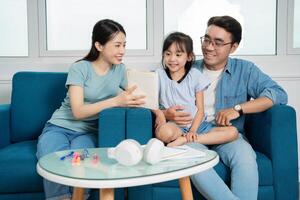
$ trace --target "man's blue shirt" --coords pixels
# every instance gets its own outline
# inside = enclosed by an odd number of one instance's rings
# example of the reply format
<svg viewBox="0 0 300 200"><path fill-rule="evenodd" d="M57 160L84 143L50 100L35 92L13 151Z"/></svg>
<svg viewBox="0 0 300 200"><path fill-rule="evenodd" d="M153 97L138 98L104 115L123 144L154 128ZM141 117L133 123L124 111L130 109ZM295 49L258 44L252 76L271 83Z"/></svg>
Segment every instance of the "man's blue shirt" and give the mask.
<svg viewBox="0 0 300 200"><path fill-rule="evenodd" d="M250 100L251 98L255 99L259 97L266 97L272 100L274 104L287 104L287 95L283 88L281 87L267 75L260 70L254 63L241 59L229 58L226 66L224 72L223 72L216 88L216 101L215 106L216 114L220 109L232 108L234 105L243 103ZM242 133L244 132L244 126L245 116L242 116L232 121L233 125ZM198 60L194 63L194 67L202 71L204 66L203 64L203 60Z"/></svg>

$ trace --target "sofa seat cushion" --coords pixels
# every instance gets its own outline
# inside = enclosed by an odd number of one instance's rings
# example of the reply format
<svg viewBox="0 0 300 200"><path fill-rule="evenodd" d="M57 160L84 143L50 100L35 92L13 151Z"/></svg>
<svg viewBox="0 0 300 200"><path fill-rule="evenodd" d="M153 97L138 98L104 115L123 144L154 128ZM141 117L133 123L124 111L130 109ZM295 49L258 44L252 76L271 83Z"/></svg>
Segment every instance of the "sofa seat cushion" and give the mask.
<svg viewBox="0 0 300 200"><path fill-rule="evenodd" d="M45 200L45 196L44 193L14 193L12 194L0 194L0 199L3 200Z"/></svg>
<svg viewBox="0 0 300 200"><path fill-rule="evenodd" d="M37 174L36 169L37 160L36 156L36 152L37 140L30 140L32 141L27 141L11 144L5 147L0 149L0 171L1 175L0 182L0 193L22 193L43 192L43 187L42 178Z"/></svg>
<svg viewBox="0 0 300 200"><path fill-rule="evenodd" d="M180 188L175 188L159 187L154 187L153 190L153 200L158 200L167 199L174 200L181 199L181 193L179 189Z"/></svg>

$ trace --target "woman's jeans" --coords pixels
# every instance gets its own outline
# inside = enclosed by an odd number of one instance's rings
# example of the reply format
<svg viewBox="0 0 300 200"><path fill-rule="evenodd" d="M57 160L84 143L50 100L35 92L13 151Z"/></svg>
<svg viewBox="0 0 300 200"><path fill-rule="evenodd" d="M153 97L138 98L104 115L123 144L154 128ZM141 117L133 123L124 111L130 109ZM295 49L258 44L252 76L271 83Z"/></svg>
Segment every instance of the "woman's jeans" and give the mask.
<svg viewBox="0 0 300 200"><path fill-rule="evenodd" d="M219 145L215 145L210 148L217 152L220 158L226 166L230 168L231 174L231 178L230 189L215 171L214 169L210 169L197 174L192 176L191 179L193 183L197 189L206 199L211 200L234 200L238 199L243 200L256 200L258 193L258 170L256 160L256 155L250 144L241 135L238 139L231 142ZM205 145L192 143L191 145L195 145L199 148L207 148Z"/></svg>
<svg viewBox="0 0 300 200"><path fill-rule="evenodd" d="M58 151L73 149L88 148L94 148L97 142L97 138L95 134L91 133L80 133L67 129L48 123L47 123L44 128L42 133L39 137L37 147L37 158L39 159L44 155ZM45 195L47 200L58 200L66 198L71 198L71 188L67 186L55 183L44 179L44 185Z"/></svg>

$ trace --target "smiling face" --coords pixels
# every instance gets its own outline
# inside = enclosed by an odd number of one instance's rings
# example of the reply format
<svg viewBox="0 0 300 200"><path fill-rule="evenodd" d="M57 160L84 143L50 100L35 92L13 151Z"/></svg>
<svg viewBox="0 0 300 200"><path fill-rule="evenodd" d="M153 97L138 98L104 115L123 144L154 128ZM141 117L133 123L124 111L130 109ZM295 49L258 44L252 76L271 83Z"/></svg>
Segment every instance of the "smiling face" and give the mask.
<svg viewBox="0 0 300 200"><path fill-rule="evenodd" d="M175 42L173 42L165 52L164 50L163 57L163 61L165 65L169 70L171 74L177 73L179 74L183 74L184 76L185 70L185 66L186 62L191 60L190 56L189 56L185 50L185 49L180 50L177 43Z"/></svg>
<svg viewBox="0 0 300 200"><path fill-rule="evenodd" d="M211 70L219 70L223 69L226 65L229 55L235 51L237 49L238 45L239 44L235 43L218 47L212 43L210 43L207 45L202 44L202 48L204 63L207 68ZM224 44L232 42L232 35L224 29L220 27L213 25L209 25L206 31L205 38L206 38L214 42L223 42Z"/></svg>
<svg viewBox="0 0 300 200"><path fill-rule="evenodd" d="M104 45L100 45L100 43L96 42L95 45L98 51L100 52L99 59L103 62L108 63L106 64L111 65L115 64L116 65L121 63L124 55L125 54L126 38L125 34L121 32L118 32L115 36Z"/></svg>

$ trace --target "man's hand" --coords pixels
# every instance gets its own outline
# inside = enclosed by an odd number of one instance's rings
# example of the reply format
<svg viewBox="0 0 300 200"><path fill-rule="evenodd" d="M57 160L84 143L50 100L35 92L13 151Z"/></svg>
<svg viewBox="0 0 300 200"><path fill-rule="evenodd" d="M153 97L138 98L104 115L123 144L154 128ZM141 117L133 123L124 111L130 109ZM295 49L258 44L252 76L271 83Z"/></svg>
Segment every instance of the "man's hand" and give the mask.
<svg viewBox="0 0 300 200"><path fill-rule="evenodd" d="M239 117L240 116L239 113L232 108L227 108L229 109L224 109L219 111L216 116L216 124L220 126L228 126L232 125L231 122L231 120L233 120Z"/></svg>
<svg viewBox="0 0 300 200"><path fill-rule="evenodd" d="M190 114L191 113L184 112L179 110L184 110L184 107L182 106L172 106L164 111L165 116L168 120L173 121L178 125L181 126L185 126L191 123L192 122L192 118Z"/></svg>

